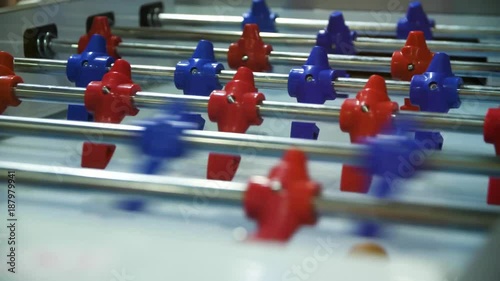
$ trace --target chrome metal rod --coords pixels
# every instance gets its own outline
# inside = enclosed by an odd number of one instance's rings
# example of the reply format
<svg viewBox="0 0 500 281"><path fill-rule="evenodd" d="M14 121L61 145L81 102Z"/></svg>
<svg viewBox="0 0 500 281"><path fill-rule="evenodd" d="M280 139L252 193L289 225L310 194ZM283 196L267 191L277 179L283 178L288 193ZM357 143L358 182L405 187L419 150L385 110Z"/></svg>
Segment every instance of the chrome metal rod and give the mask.
<svg viewBox="0 0 500 281"><path fill-rule="evenodd" d="M8 180L8 171L16 171L16 180L23 184L36 186L38 188L89 191L142 196L150 196L156 199L171 199L190 200L204 193L209 201L241 206L247 186L245 183L161 176L95 170L90 175L86 169L79 168L57 167L52 166L0 161L0 178L3 182ZM352 199L321 196L315 199L314 204L316 211L322 216L346 217L357 219L376 219L399 223L477 230L488 230L500 217L500 213L491 210L460 207L429 205L370 199Z"/></svg>
<svg viewBox="0 0 500 281"><path fill-rule="evenodd" d="M289 119L294 119L306 121L322 121L333 122L338 121L340 112L339 107L320 105L263 101L258 107L259 112L262 117L269 117ZM83 104L85 88L68 87L60 86L49 86L21 83L14 88L14 92L19 99L23 100L69 104ZM138 92L133 98L134 104L140 108L157 108L166 104L181 101L187 105L193 112L198 112L203 113L207 111L208 102L209 98L207 97L147 92Z"/></svg>
<svg viewBox="0 0 500 281"><path fill-rule="evenodd" d="M497 27L477 26L471 26L449 25L443 25L437 24L433 29L433 35L436 36L449 37L451 36L459 38L500 38L500 31Z"/></svg>
<svg viewBox="0 0 500 281"><path fill-rule="evenodd" d="M484 118L481 116L457 114L449 114L414 112L401 112L393 115L393 121L396 125L401 124L405 124L405 126L413 125L415 129L419 129L445 131L449 130L467 133L483 133L483 128ZM263 101L258 107L260 116L295 120L312 121L337 122L340 117L340 108L335 106L278 102L268 101ZM49 102L69 104L82 104L84 96L85 88L54 86L50 86L20 83L13 89L17 97L22 100L26 100L42 102ZM132 98L135 105L140 108L157 108L165 104L180 101L186 104L192 111L203 113L207 111L208 102L209 98L207 97L147 92L138 92Z"/></svg>
<svg viewBox="0 0 500 281"><path fill-rule="evenodd" d="M32 184L38 187L53 188L63 188L66 190L98 191L103 192L133 194L141 196L152 196L156 198L170 199L177 198L185 198L190 199L200 194L207 194L212 190L213 197L211 199L215 201L225 201L229 203L240 204L245 188L245 184L224 181L220 181L201 179L192 179L176 177L156 176L140 174L96 170L89 173L88 169L75 168L8 162L0 161L0 170L6 173L0 177L7 177L9 169L16 172L16 179L26 185Z"/></svg>
<svg viewBox="0 0 500 281"><path fill-rule="evenodd" d="M336 68L351 71L375 72L390 73L391 58L379 57L339 55L333 55L328 55L330 64ZM123 56L165 56L186 57L191 55L194 51L196 47L185 47L136 43L122 43L118 48L118 53ZM455 74L461 76L490 78L491 77L500 77L500 63L469 62L461 61L452 61L451 63ZM308 53L286 52L272 52L269 59L272 64L280 64L303 65L306 61L309 55ZM217 60L227 60L227 49L219 48L214 49Z"/></svg>
<svg viewBox="0 0 500 281"><path fill-rule="evenodd" d="M143 56L164 57L185 58L190 57L194 51L196 47L181 46L138 43L122 43L117 47L117 51L122 57L133 56ZM352 71L372 72L390 73L391 58L381 57L358 56L342 55L333 55L328 55L330 64L336 69ZM452 67L455 74L459 76L486 78L496 77L500 77L500 63L473 62L461 61L451 61ZM270 62L274 64L303 65L306 61L309 55L308 53L288 52L272 52L269 58ZM56 39L52 39L48 48L53 52L58 53L73 53L77 48L77 44L67 41ZM221 48L214 48L215 55L218 60L227 60L227 49Z"/></svg>
<svg viewBox="0 0 500 281"><path fill-rule="evenodd" d="M461 100L468 101L495 102L500 102L500 87L492 86L463 85L457 90ZM337 78L332 82L335 90L339 93L355 93L363 89L368 80L369 79L353 78ZM411 83L406 81L386 80L386 84L389 95L395 95L407 97L409 96L410 88Z"/></svg>
<svg viewBox="0 0 500 281"><path fill-rule="evenodd" d="M185 28L175 27L175 28L113 27L113 33L124 38L153 39L174 41L179 40L197 41L202 39L221 42L236 42L241 36L241 31L195 30L191 28ZM428 41L427 44L430 50L437 52L444 52L449 55L475 57L480 57L495 56L500 54L500 45L496 44L460 42L450 41ZM380 38L358 37L353 43L357 52L372 52L386 54L391 54L405 45L406 40ZM311 47L316 45L316 35L259 32L264 42L271 44L280 44L304 46L309 46Z"/></svg>
<svg viewBox="0 0 500 281"><path fill-rule="evenodd" d="M356 56L346 55L339 55L329 54L328 56L330 64L333 68L338 69L354 71L390 73L391 58L385 57ZM471 62L465 61L451 61L453 71L456 75L470 77L481 77L485 78L500 77L500 63ZM269 58L271 63L277 63L297 65L303 65L306 61L309 55L308 53L284 52L272 52ZM152 48L158 53L158 49L155 50L153 46L146 46L134 45L139 49L146 48L144 49ZM226 55L227 51L226 49L217 49L216 54L221 52L220 56Z"/></svg>
<svg viewBox="0 0 500 281"><path fill-rule="evenodd" d="M444 52L451 56L483 57L494 56L500 54L500 47L498 44L482 43L474 43L450 41L431 41L427 41L428 48L434 52ZM407 40L391 39L385 39L365 37L358 37L354 42L354 46L358 52L364 52L387 53L391 54L396 50L401 49L405 44Z"/></svg>
<svg viewBox="0 0 500 281"><path fill-rule="evenodd" d="M198 41L203 39L212 41L232 43L237 41L241 37L242 33L241 31L235 31L197 30L190 28L175 27L177 28L125 27L113 27L112 32L116 35L125 38L152 39L167 40L173 41L178 40ZM269 44L290 44L302 46L314 46L316 43L316 36L294 34L276 33L260 32L260 35L264 41Z"/></svg>
<svg viewBox="0 0 500 281"><path fill-rule="evenodd" d="M393 222L408 223L420 225L427 225L437 227L451 228L482 229L488 229L499 220L498 212L482 210L476 210L460 207L428 205L404 202L386 201L362 200L349 200L344 202L345 199L336 199L334 203L331 198L319 198L315 200L315 206L319 214L323 216L341 216L351 218L367 218L385 220ZM487 212L486 216L483 212Z"/></svg>
<svg viewBox="0 0 500 281"><path fill-rule="evenodd" d="M39 59L27 58L15 58L15 65L16 71L26 72L65 73L66 61L62 60ZM500 88L488 86L476 86L464 85L458 90L461 100L467 100L493 102L500 102ZM140 79L155 81L164 79L170 81L174 78L175 67L158 66L150 65L131 65L132 73L134 79ZM259 87L274 88L285 88L288 82L288 74L258 72L254 72L254 78L256 83ZM338 78L331 83L337 93L347 94L356 93L364 87L368 80L357 78ZM387 91L391 95L398 95L407 97L410 89L410 83L404 81L386 80ZM222 70L218 77L221 82L227 82L232 80L236 72L232 70Z"/></svg>
<svg viewBox="0 0 500 281"><path fill-rule="evenodd" d="M158 18L159 24L170 25L175 24L175 26L182 25L234 25L238 24L238 29L244 19L240 16L226 16L204 15L168 13L159 13ZM500 37L500 30L494 27L476 26L442 25L437 24L433 29L433 35L438 38L443 37L466 38L496 38ZM346 21L346 25L352 30L356 30L362 34L383 35L394 36L396 33L396 23L382 23L355 21ZM325 20L308 19L292 18L287 18L277 17L275 23L277 28L310 29L317 31L326 27L329 21Z"/></svg>
<svg viewBox="0 0 500 281"><path fill-rule="evenodd" d="M335 144L330 142L302 140L255 135L201 131L184 130L181 139L187 143L191 149L222 153L245 154L256 154L266 156L281 157L284 150L294 147L302 149L310 159L329 162L338 162L352 164L360 164L365 151L364 147L356 145ZM5 116L0 116L0 135L33 137L54 138L110 143L134 144L144 131L144 127L139 126L71 121Z"/></svg>
<svg viewBox="0 0 500 281"><path fill-rule="evenodd" d="M15 57L14 60L14 67L17 72L42 73L55 73L59 74L62 73L66 74L67 60L60 60L37 58L23 58Z"/></svg>
<svg viewBox="0 0 500 281"><path fill-rule="evenodd" d="M397 127L418 130L439 130L435 128L440 128L443 130L456 131L472 133L483 134L484 128L484 117L476 115L460 114L453 114L451 118L445 114L431 113L417 112L401 111L394 115L393 114L392 123Z"/></svg>
<svg viewBox="0 0 500 281"><path fill-rule="evenodd" d="M246 154L281 157L284 151L293 147L300 149L306 153L309 159L328 162L337 162L358 166L365 165L369 149L366 145L342 144L322 141L304 140L256 135L229 133L214 132L195 130L185 130L180 139L188 144L191 149L230 154ZM31 118L7 116L0 116L0 135L27 137L62 138L107 143L122 143L135 144L145 129L139 126L112 124L103 124L87 122ZM468 154L461 151L449 151L445 152L429 151L424 148L418 150L425 156L425 164L418 167L424 170L480 175L500 177L500 158L493 156L485 156L474 154Z"/></svg>
<svg viewBox="0 0 500 281"><path fill-rule="evenodd" d="M39 73L44 73L65 74L67 61L63 60L44 59L32 58L14 58L14 64L16 71L20 72ZM134 80L172 81L174 76L175 67L148 65L131 65L132 73ZM281 88L286 87L288 80L288 75L284 74L260 72L254 72L254 80L259 87L274 88ZM218 75L219 80L222 82L227 82L231 81L236 73L234 70L223 70Z"/></svg>

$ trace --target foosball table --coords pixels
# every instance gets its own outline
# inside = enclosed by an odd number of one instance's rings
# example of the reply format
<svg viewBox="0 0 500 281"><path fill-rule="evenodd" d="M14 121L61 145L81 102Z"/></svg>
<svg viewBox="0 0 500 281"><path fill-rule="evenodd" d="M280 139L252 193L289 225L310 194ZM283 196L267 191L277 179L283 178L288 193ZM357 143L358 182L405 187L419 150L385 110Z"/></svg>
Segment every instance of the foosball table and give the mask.
<svg viewBox="0 0 500 281"><path fill-rule="evenodd" d="M500 19L493 3L488 15L438 12L426 13L426 2L389 1L376 10L356 6L362 1L353 1L348 11L331 10L332 3L285 1L141 1L87 1L51 0L22 2L1 9L3 39L0 43L0 211L4 226L0 227L0 280L98 280L129 281L152 280L482 280L500 281L500 158L500 43Z"/></svg>

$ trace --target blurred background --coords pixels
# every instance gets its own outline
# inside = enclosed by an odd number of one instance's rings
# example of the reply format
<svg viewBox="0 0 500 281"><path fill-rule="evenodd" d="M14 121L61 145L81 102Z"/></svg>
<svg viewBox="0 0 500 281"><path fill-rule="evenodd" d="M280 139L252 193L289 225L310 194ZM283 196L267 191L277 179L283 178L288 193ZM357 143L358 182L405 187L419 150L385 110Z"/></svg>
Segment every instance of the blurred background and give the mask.
<svg viewBox="0 0 500 281"><path fill-rule="evenodd" d="M268 0L267 3L271 6L292 9L315 9L338 10L364 10L362 11L373 10L380 11L381 7L387 7L389 10L392 7L407 7L409 0L361 0L339 1L309 0L311 1L297 0ZM500 3L496 0L477 0L473 1L463 0L444 0L440 1L428 0L420 0L427 13L485 15L500 16ZM0 7L31 4L39 2L57 2L54 0L0 0ZM188 5L207 5L207 0L174 0L175 4ZM213 2L226 2L232 6L239 6L248 7L247 1L239 0L219 0Z"/></svg>
<svg viewBox="0 0 500 281"><path fill-rule="evenodd" d="M315 9L338 10L361 10L365 11L372 10L380 11L382 7L396 7L400 6L405 10L410 1L406 0L361 0L339 1L311 0L307 1L301 0L268 0L267 3L272 7L279 7L291 9ZM428 13L459 14L494 15L500 15L500 3L496 0L477 0L473 1L465 0L444 0L440 1L430 0L420 0ZM176 4L206 5L208 1L202 0L175 0ZM220 0L220 2L229 2L233 5L237 5L248 6L248 1L236 0Z"/></svg>

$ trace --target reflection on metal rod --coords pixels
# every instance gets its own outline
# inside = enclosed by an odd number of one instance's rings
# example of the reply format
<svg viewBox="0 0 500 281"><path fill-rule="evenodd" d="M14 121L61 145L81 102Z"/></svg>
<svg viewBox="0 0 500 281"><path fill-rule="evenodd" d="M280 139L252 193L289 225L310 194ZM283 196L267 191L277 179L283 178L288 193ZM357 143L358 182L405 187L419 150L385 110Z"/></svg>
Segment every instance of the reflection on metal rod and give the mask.
<svg viewBox="0 0 500 281"><path fill-rule="evenodd" d="M10 170L16 170L16 178L24 184L30 184L51 189L78 190L128 194L140 196L151 196L155 198L191 200L200 194L210 194L207 198L211 201L241 206L247 184L222 181L216 181L188 178L157 176L129 173L94 170L90 174L86 169L61 167L0 161L1 180L6 181ZM365 200L328 197L323 196L314 200L315 210L322 216L348 217L358 219L377 219L408 224L427 225L448 228L457 228L479 230L489 229L499 218L500 213L494 211L473 209L461 207L448 207L365 199Z"/></svg>
<svg viewBox="0 0 500 281"><path fill-rule="evenodd" d="M191 149L224 153L244 154L249 153L267 156L281 157L283 151L292 147L298 147L306 153L310 159L329 162L339 162L351 164L361 164L365 150L363 146L342 144L336 144L328 142L304 140L255 135L185 130L180 138L187 143ZM34 137L55 138L90 141L106 143L117 143L134 144L144 131L144 127L139 126L70 121L6 116L0 116L0 135Z"/></svg>
<svg viewBox="0 0 500 281"><path fill-rule="evenodd" d="M241 37L242 31L222 31L196 30L188 28L168 28L120 27L113 27L112 32L116 35L125 38L152 39L165 40L171 40L169 41L179 40L196 41L204 39L205 40L228 43L237 41ZM260 32L260 35L265 42L271 44L289 44L307 46L314 46L316 43L316 36L292 34Z"/></svg>
<svg viewBox="0 0 500 281"><path fill-rule="evenodd" d="M65 73L66 61L60 60L39 59L25 58L15 58L15 67L17 71L43 73ZM474 86L464 85L458 90L461 100L467 100L493 102L500 102L500 88L488 86ZM153 81L165 79L172 80L175 71L174 67L146 65L132 65L131 68L134 79ZM258 72L254 72L255 83L261 87L285 88L288 82L288 74ZM331 83L335 89L337 93L356 93L362 89L367 82L367 79L353 78L338 78ZM386 80L387 91L391 95L395 95L408 96L410 88L410 83L404 81ZM221 82L227 82L232 80L236 72L232 70L222 70L218 77Z"/></svg>
<svg viewBox="0 0 500 281"><path fill-rule="evenodd" d="M315 201L315 205L320 215L342 216L350 218L361 218L365 217L373 219L387 220L393 222L408 223L420 225L425 225L437 227L470 229L474 230L483 229L489 229L494 223L498 221L500 215L498 212L481 210L476 210L460 207L423 205L414 203L404 202L393 202L369 200L352 200L324 198L320 198Z"/></svg>
<svg viewBox="0 0 500 281"><path fill-rule="evenodd" d="M238 24L239 29L243 18L240 16L223 16L168 13L160 13L158 17L160 24L169 25L173 24L178 25L219 25ZM434 37L474 38L487 38L491 37L496 38L500 37L500 30L494 27L478 26L441 25L437 24L433 29L433 33ZM396 33L396 23L390 23L366 22L358 21L346 21L346 24L351 30L355 30L362 34L371 35L385 35L394 36ZM324 28L329 24L327 20L291 18L277 17L275 23L277 28L312 29L316 31Z"/></svg>
<svg viewBox="0 0 500 281"><path fill-rule="evenodd" d="M221 42L236 42L241 36L241 31L223 31L195 30L191 28L182 28L178 27L174 28L113 27L113 34L126 38L150 39L165 40L178 40L197 41L202 39ZM500 46L496 44L477 43L473 43L449 41L428 41L427 44L430 50L437 52L444 52L450 55L458 56L479 57L494 56L500 54ZM353 43L357 52L365 52L391 54L396 50L405 45L406 40L380 38L358 37ZM316 45L316 35L291 34L279 33L259 32L264 42L271 44L281 44L307 46L311 47Z"/></svg>
<svg viewBox="0 0 500 281"><path fill-rule="evenodd" d="M185 58L191 56L196 47L139 43L121 43L117 48L117 52L122 56L141 56L164 57ZM329 62L337 69L352 71L372 72L390 73L391 58L382 57L356 56L344 55L335 55L329 54ZM460 76L488 78L495 77L500 77L500 63L473 62L461 61L451 61L452 67L455 74ZM309 55L308 53L286 52L272 52L269 58L271 63L276 64L303 65L306 61ZM77 44L67 41L57 39L53 39L48 48L50 52L59 53L73 53L77 48ZM214 48L216 59L223 60L227 60L227 49L221 48Z"/></svg>
<svg viewBox="0 0 500 281"><path fill-rule="evenodd" d="M328 162L339 162L351 165L364 165L369 148L363 145L341 144L322 141L304 140L256 135L189 130L184 130L181 140L187 143L193 149L229 154L253 154L276 157L280 157L284 151L292 147L296 147L302 150L307 154L309 159ZM96 123L4 116L0 116L0 135L72 139L108 143L135 143L145 129L140 126ZM500 158L493 156L483 156L475 154L468 154L461 152L435 152L429 153L422 147L422 151L426 156L426 164L418 168L424 170L469 174L500 177Z"/></svg>
<svg viewBox="0 0 500 281"><path fill-rule="evenodd" d="M396 125L400 124L411 125L415 126L414 129L420 129L445 131L449 130L467 133L482 133L484 120L482 116L455 114L427 113L423 112L399 112L393 116L393 121ZM264 101L258 106L259 114L263 117L267 117L309 121L338 122L340 115L340 108L335 106ZM82 104L85 90L85 88L68 87L60 86L50 86L20 83L13 89L18 99L42 102L49 102L69 104ZM168 103L180 101L184 102L193 112L206 112L208 104L208 97L158 93L150 92L139 92L132 97L135 105L140 108L156 108Z"/></svg>

